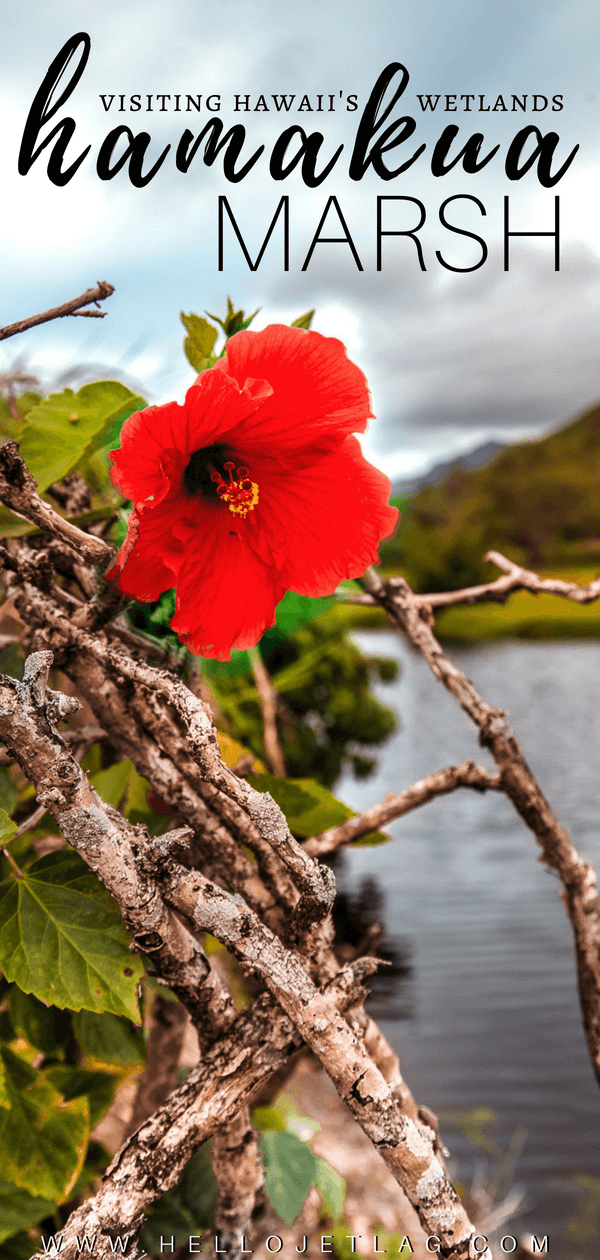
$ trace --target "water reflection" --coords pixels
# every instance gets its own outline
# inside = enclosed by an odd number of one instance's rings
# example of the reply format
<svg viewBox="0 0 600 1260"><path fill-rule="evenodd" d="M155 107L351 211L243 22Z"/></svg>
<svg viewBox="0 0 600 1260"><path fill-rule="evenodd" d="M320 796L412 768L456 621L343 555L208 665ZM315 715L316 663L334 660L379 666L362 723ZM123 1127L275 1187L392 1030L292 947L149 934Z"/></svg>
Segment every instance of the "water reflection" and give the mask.
<svg viewBox="0 0 600 1260"><path fill-rule="evenodd" d="M573 1260L573 1242L561 1241L565 1219L573 1216L576 1179L599 1176L600 1097L588 1058L580 1020L570 928L560 901L560 883L539 863L535 841L503 795L460 790L392 824L393 844L347 853L342 884L349 897L367 875L385 890L385 931L410 942L412 949L414 1018L403 1023L389 1010L385 1030L400 1054L407 1080L418 1099L437 1112L491 1106L500 1121L498 1136L505 1149L518 1126L526 1126L529 1135L516 1172L526 1187L528 1211L518 1227L550 1234L554 1257ZM580 854L599 866L597 759L600 742L600 643L510 643L450 651L487 701L506 709L531 765L562 822L570 828ZM358 810L436 769L472 757L491 765L469 720L416 655L395 635L357 635L364 650L385 652L401 659L403 674L397 685L385 687L385 701L401 710L402 727L382 751L377 775L362 783L346 779L338 786L339 794ZM465 1134L449 1134L464 1177L473 1172L475 1157ZM582 1241L577 1248L578 1258L597 1254Z"/></svg>

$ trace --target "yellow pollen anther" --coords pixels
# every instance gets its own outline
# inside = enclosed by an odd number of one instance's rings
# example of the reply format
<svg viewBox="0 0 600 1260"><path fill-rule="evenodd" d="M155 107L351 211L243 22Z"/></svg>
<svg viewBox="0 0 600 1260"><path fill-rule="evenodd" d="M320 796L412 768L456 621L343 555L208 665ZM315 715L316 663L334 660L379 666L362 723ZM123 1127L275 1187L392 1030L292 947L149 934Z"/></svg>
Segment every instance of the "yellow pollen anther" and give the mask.
<svg viewBox="0 0 600 1260"><path fill-rule="evenodd" d="M232 461L228 461L223 464L224 469L229 475L229 484L225 482L219 473L215 470L211 473L211 479L216 485L216 492L219 497L227 506L232 513L244 517L258 504L259 492L258 485L249 479L248 470L244 465L237 468L237 480L232 476L235 466Z"/></svg>

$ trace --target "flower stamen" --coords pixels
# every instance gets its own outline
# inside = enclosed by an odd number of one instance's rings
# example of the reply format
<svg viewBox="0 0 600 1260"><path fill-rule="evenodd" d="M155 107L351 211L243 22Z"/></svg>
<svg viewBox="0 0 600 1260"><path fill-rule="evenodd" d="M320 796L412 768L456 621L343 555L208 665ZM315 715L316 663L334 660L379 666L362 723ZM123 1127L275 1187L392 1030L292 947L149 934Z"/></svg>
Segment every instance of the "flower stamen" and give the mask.
<svg viewBox="0 0 600 1260"><path fill-rule="evenodd" d="M213 469L210 475L211 481L216 484L216 492L219 497L227 506L232 513L245 517L258 504L259 492L259 486L250 480L248 467L239 466L237 470L237 481L233 476L235 465L233 461L226 461L223 465L224 470L229 474L229 484L224 480L219 472Z"/></svg>

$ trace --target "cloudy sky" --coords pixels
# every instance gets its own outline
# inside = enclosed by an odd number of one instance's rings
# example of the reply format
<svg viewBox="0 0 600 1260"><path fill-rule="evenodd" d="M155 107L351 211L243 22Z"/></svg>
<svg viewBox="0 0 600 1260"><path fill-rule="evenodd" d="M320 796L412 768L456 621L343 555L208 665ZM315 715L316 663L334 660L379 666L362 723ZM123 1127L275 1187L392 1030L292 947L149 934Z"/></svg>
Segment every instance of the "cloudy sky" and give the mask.
<svg viewBox="0 0 600 1260"><path fill-rule="evenodd" d="M48 381L83 363L130 374L154 402L181 396L192 378L181 352L180 310L223 311L227 294L248 310L261 307L256 327L317 307L316 329L341 337L369 377L377 415L367 439L366 451L393 476L405 476L490 437L508 440L548 431L600 397L600 136L599 10L597 0L406 0L306 0L302 6L274 0L101 0L7 5L3 19L0 144L4 187L1 214L2 324L66 300L102 277L116 286L104 320L67 319L2 344L4 369L18 358ZM91 36L90 58L72 95L41 130L38 143L68 115L76 121L65 164L92 148L66 187L55 187L47 177L48 145L23 177L16 166L25 122L39 84L64 43L80 30ZM405 172L385 181L371 167L360 181L349 177L349 163L359 124L376 81L390 62L403 63L411 78L379 132L404 116L415 119L415 132L383 157L392 169L426 147ZM264 145L264 151L241 182L227 181L221 155L208 167L199 152L186 175L175 168L176 145L187 127L195 137L212 118L247 129L239 165ZM145 170L171 145L157 175L142 189L130 185L126 166L110 181L98 178L97 155L108 132L121 124L150 134ZM344 146L329 175L316 187L305 187L298 168L283 181L270 175L270 154L285 127L323 133L318 171ZM579 145L568 171L552 188L539 184L535 164L521 180L508 179L503 164L517 131L532 125L558 136L550 170L557 171ZM251 272L230 226L225 227L223 271L218 269L218 196L226 196L254 259L282 194L290 197L290 266L284 272L281 227L277 225L258 270ZM470 175L458 165L441 177L430 170L434 146L447 126L459 127L448 160L456 156L474 133L483 133L479 161L499 146L482 171ZM509 273L502 269L503 196L509 195L512 230L553 231L555 195L561 196L561 271L555 273L552 238L512 238ZM336 198L363 270L348 244L320 242L302 270L329 197ZM389 232L415 229L424 205L427 219L419 232L425 272L411 237L385 236L376 270L377 196L383 196L383 228ZM478 263L482 245L440 225L439 206L452 197L447 221L486 240L487 258L477 271L449 270ZM345 235L332 204L321 237ZM277 112L272 96L295 95L289 113ZM436 109L423 112L418 97L440 96ZM202 97L200 111L185 108L188 94ZM249 109L234 111L235 95L249 98ZM144 109L130 111L130 96L138 94ZM390 106L398 72L380 107ZM536 145L530 137L521 162Z"/></svg>

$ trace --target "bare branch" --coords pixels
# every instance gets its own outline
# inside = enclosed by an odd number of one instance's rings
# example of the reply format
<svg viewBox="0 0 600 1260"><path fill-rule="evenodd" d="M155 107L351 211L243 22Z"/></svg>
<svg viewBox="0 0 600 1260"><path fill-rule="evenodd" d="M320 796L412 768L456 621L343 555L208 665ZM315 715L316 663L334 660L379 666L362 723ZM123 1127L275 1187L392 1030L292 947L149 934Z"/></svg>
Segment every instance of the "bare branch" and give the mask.
<svg viewBox="0 0 600 1260"><path fill-rule="evenodd" d="M95 288L90 288L77 297L59 306L4 327L0 329L0 340L6 339L22 332L30 328L61 317L74 314L81 308L108 298L114 291L114 287L106 281L100 281ZM107 313L99 310L92 312L82 312L97 317L103 317Z"/></svg>
<svg viewBox="0 0 600 1260"><path fill-rule="evenodd" d="M446 656L431 629L432 611L423 606L423 597L415 596L404 578L393 578L384 582L370 569L364 579L366 589L386 611L393 627L404 632L426 661L435 676L455 698L479 730L479 743L488 748L500 771L502 787L527 826L532 830L541 848L544 862L559 874L564 886L562 897L574 932L579 988L585 1033L594 1070L600 1082L600 903L594 868L582 859L575 848L566 829L560 824L528 765L504 712L484 702L469 679Z"/></svg>
<svg viewBox="0 0 600 1260"><path fill-rule="evenodd" d="M62 1260L76 1260L79 1254L78 1240L84 1233L99 1235L94 1253L98 1260L107 1260L112 1254L114 1232L138 1234L144 1211L175 1184L194 1151L236 1115L262 1082L286 1064L301 1042L295 1027L270 995L264 994L238 1015L227 1034L209 1047L200 1063L160 1109L125 1143L103 1176L101 1189L72 1213L63 1231ZM363 958L344 968L326 991L342 1012L365 1000L364 979L374 971L374 959ZM43 1252L33 1260L43 1260Z"/></svg>
<svg viewBox="0 0 600 1260"><path fill-rule="evenodd" d="M18 445L12 441L0 446L0 499L15 513L76 549L82 558L93 564L106 564L114 558L114 550L102 540L81 530L76 526L62 517L43 501L37 491L37 484L18 453Z"/></svg>
<svg viewBox="0 0 600 1260"><path fill-rule="evenodd" d="M277 711L278 694L271 681L258 647L253 647L249 652L254 680L262 709L264 732L264 747L267 760L275 776L281 778L286 777L286 769L282 751L280 745L276 719Z"/></svg>
<svg viewBox="0 0 600 1260"><path fill-rule="evenodd" d="M486 553L484 559L500 568L505 575L492 582L454 592L438 593L416 597L423 604L428 604L433 608L489 601L505 602L510 594L518 590L526 590L532 594L547 593L562 597L577 603L586 604L593 602L600 597L600 579L584 585L553 578L543 578L504 557L501 553L493 550Z"/></svg>
<svg viewBox="0 0 600 1260"><path fill-rule="evenodd" d="M247 1103L228 1124L219 1128L214 1136L211 1157L211 1161L218 1188L218 1196L214 1224L214 1234L219 1238L220 1252L225 1252L230 1260L242 1260L241 1237L246 1235L258 1192L262 1187L264 1178L256 1134L251 1123L249 1109Z"/></svg>
<svg viewBox="0 0 600 1260"><path fill-rule="evenodd" d="M329 995L319 991L310 978L297 954L285 948L279 939L263 925L238 896L232 898L198 874L168 861L161 868L165 899L197 929L211 932L239 959L242 967L261 979L295 1025L302 1038L319 1059L354 1116L382 1156L419 1215L424 1230L440 1236L446 1256L467 1258L473 1228L435 1153L435 1136L428 1127L419 1125L401 1112L387 1082L369 1055L362 1039L356 1036Z"/></svg>
<svg viewBox="0 0 600 1260"><path fill-rule="evenodd" d="M384 801L372 807L360 815L350 818L338 826L310 838L303 843L303 849L313 857L321 856L355 840L404 815L440 795L445 795L461 787L468 787L479 791L502 790L501 777L491 773L471 760L456 766L451 766L429 775L398 794L389 793Z"/></svg>
<svg viewBox="0 0 600 1260"><path fill-rule="evenodd" d="M432 609L484 602L505 603L511 594L519 590L525 590L533 594L548 593L585 605L600 598L600 577L585 585L554 578L542 578L534 572L526 569L507 558L497 551L492 550L485 553L484 560L495 565L503 571L504 576L490 582L454 591L422 594L412 593L415 606ZM380 602L372 591L361 594L341 588L336 593L341 602L375 607Z"/></svg>

